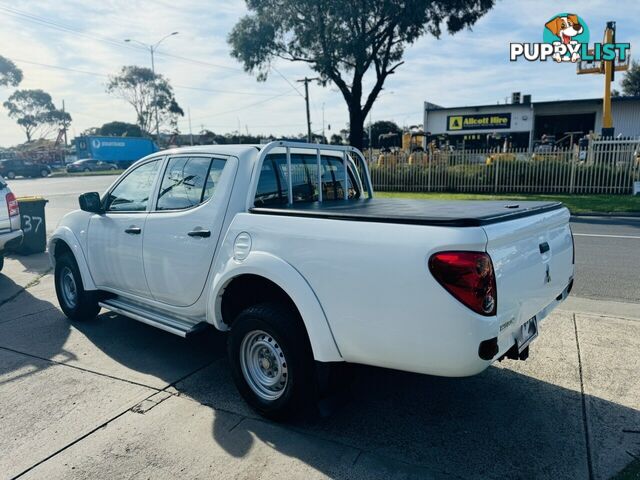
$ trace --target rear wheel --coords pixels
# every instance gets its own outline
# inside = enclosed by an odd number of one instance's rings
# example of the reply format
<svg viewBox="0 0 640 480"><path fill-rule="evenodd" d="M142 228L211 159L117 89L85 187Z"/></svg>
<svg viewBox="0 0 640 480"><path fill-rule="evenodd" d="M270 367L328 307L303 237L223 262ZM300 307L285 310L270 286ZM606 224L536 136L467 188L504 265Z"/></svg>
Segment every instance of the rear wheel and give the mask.
<svg viewBox="0 0 640 480"><path fill-rule="evenodd" d="M49 175L49 171L46 169L42 169L40 172L40 176L44 178L48 176Z"/></svg>
<svg viewBox="0 0 640 480"><path fill-rule="evenodd" d="M228 341L228 352L233 379L239 391L248 404L265 417L280 420L292 417L301 412L313 398L315 383L315 374L313 358L309 341L299 316L287 306L273 303L267 303L250 307L241 312L232 325Z"/></svg>
<svg viewBox="0 0 640 480"><path fill-rule="evenodd" d="M13 171L8 171L6 175L7 178L10 179L15 179L16 177L16 173Z"/></svg>
<svg viewBox="0 0 640 480"><path fill-rule="evenodd" d="M55 282L56 294L61 308L67 317L73 321L88 320L92 319L96 317L100 309L98 302L97 292L85 290L82 283L82 279L75 259L71 253L65 253L56 259L55 274Z"/></svg>

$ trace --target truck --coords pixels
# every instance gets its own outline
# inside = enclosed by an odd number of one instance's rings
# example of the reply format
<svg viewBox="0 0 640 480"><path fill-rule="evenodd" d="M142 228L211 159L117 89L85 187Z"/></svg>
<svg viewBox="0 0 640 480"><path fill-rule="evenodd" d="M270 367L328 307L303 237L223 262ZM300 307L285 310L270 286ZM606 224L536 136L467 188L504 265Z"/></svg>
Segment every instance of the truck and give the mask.
<svg viewBox="0 0 640 480"><path fill-rule="evenodd" d="M93 191L79 196L80 209L66 215L50 238L48 251L54 268L56 294L62 310L73 322L94 318L103 308L184 337L207 327L228 332L227 351L231 373L240 394L261 415L282 420L313 405L336 369L354 363L449 377L476 375L503 358L525 360L542 322L573 288L574 250L568 210L559 202L431 201L376 198L363 154L353 147L276 141L265 145L213 145L166 150L143 158L121 175L102 195Z"/></svg>
<svg viewBox="0 0 640 480"><path fill-rule="evenodd" d="M151 139L142 137L87 136L82 136L75 139L76 153L77 160L88 159L93 159L116 164L120 168L126 168L136 161L159 150Z"/></svg>
<svg viewBox="0 0 640 480"><path fill-rule="evenodd" d="M19 205L15 196L4 179L0 175L0 272L4 265L4 257L7 250L11 248L19 246L22 241L23 235L21 228L21 222Z"/></svg>

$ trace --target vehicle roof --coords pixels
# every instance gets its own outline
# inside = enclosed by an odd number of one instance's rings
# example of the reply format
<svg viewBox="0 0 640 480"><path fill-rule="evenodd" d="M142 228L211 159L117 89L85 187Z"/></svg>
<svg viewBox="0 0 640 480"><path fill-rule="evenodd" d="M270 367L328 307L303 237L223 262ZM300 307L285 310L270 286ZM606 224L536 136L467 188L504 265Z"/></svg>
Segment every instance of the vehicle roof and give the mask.
<svg viewBox="0 0 640 480"><path fill-rule="evenodd" d="M240 156L249 152L255 152L260 150L261 145L249 144L235 145L221 144L214 144L210 145L192 146L168 149L155 153L170 154L187 154L191 153L196 154L220 154L225 155Z"/></svg>

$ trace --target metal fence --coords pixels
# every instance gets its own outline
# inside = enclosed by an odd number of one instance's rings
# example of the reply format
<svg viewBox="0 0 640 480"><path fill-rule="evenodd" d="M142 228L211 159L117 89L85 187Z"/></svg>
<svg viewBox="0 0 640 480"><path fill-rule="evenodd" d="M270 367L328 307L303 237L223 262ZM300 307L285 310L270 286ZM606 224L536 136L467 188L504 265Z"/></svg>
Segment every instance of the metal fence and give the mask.
<svg viewBox="0 0 640 480"><path fill-rule="evenodd" d="M551 148L546 151L530 152L526 150L493 151L487 150L463 150L404 153L400 152L381 154L370 160L370 170L374 189L382 191L424 192L530 193L578 193L631 194L634 182L640 181L640 138L612 139L601 138L590 141L587 148L581 150L577 147L563 149Z"/></svg>

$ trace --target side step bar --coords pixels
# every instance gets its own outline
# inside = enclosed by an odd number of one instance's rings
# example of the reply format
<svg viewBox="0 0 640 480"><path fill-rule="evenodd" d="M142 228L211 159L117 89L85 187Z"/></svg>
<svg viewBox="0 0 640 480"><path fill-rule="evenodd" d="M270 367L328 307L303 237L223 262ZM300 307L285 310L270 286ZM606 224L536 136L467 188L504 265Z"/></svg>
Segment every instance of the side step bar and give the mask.
<svg viewBox="0 0 640 480"><path fill-rule="evenodd" d="M115 298L99 302L99 306L113 312L136 320L184 338L206 327L206 322L202 322L195 324L155 311L149 311L138 305L119 298Z"/></svg>

